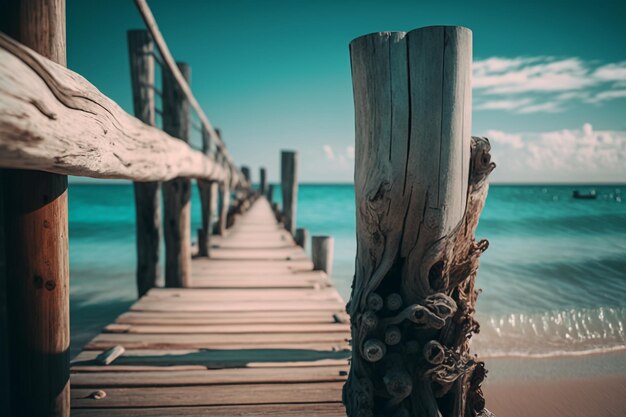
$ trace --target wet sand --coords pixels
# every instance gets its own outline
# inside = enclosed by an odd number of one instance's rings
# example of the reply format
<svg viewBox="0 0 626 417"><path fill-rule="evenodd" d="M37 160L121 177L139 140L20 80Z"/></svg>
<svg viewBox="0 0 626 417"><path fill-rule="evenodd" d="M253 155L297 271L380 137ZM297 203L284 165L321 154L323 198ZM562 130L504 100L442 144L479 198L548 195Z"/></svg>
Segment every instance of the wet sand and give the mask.
<svg viewBox="0 0 626 417"><path fill-rule="evenodd" d="M500 417L626 417L626 353L622 352L605 354L538 359L505 358L485 359L490 372L484 386L487 408Z"/></svg>

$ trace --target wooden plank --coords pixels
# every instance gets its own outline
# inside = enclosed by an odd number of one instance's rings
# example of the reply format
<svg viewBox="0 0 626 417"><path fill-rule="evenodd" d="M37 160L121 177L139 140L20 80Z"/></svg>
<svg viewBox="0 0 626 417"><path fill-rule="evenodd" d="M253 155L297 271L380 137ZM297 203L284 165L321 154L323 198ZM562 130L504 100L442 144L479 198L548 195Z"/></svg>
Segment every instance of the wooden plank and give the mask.
<svg viewBox="0 0 626 417"><path fill-rule="evenodd" d="M259 324L295 324L318 323L335 323L335 315L343 322L348 323L349 318L345 312L339 311L334 313L330 312L284 312L280 316L278 311L263 315L258 312L253 312L248 315L236 314L238 315L213 315L210 313L183 312L178 314L171 312L129 312L125 313L116 319L116 323L125 324L137 324L144 325L159 324L164 325L173 324L181 326L186 325L230 325L234 326L245 325L251 326Z"/></svg>
<svg viewBox="0 0 626 417"><path fill-rule="evenodd" d="M130 406L139 407L201 406L206 405L231 405L254 404L340 402L343 382L329 382L327 383L299 383L289 384L289 389L284 389L280 385L266 384L221 385L211 386L188 386L180 390L173 390L168 387L118 388L106 388L106 398L96 400L88 397L94 390L81 388L71 390L72 408L105 408Z"/></svg>
<svg viewBox="0 0 626 417"><path fill-rule="evenodd" d="M72 417L169 417L173 416L182 417L231 417L235 416L240 417L345 417L345 410L342 404L336 403L279 404L263 405L258 404L252 405L217 406L151 408L119 408L115 409L107 408L99 409L95 408L75 409L72 413Z"/></svg>
<svg viewBox="0 0 626 417"><path fill-rule="evenodd" d="M280 300L297 299L320 300L335 300L341 303L343 301L334 287L316 289L251 289L247 288L235 289L153 289L142 299L147 300L160 300L164 299L169 300L193 300L197 299L208 300L226 300L230 301L245 300Z"/></svg>
<svg viewBox="0 0 626 417"><path fill-rule="evenodd" d="M105 367L96 364L95 359L103 350L83 350L72 362L72 372L87 370L93 372L108 372L129 367L135 367L137 371L147 368L159 368L163 371L168 370L190 370L207 369L266 367L289 367L344 366L349 356L349 352L343 351L332 351L261 349L222 350L190 349L136 349L134 350L126 350L125 354L110 365Z"/></svg>
<svg viewBox="0 0 626 417"><path fill-rule="evenodd" d="M343 309L344 305L335 300L329 301L318 301L304 300L300 301L282 300L281 301L275 300L267 302L258 301L252 302L232 302L224 301L220 302L216 301L210 303L189 301L179 302L168 300L160 300L152 302L142 299L131 307L131 311L239 311L303 311L307 310L328 311L335 311Z"/></svg>
<svg viewBox="0 0 626 417"><path fill-rule="evenodd" d="M151 334L244 334L267 333L299 333L303 332L312 333L327 333L342 332L345 336L350 330L349 324L331 323L333 324L302 324L304 323L292 324L279 323L277 324L249 324L203 325L184 323L150 325L142 324L129 324L116 323L105 326L105 332L112 333Z"/></svg>
<svg viewBox="0 0 626 417"><path fill-rule="evenodd" d="M120 374L119 372L77 373L71 376L71 382L73 389L77 388L88 387L103 389L110 387L147 387L201 385L246 384L268 383L281 384L312 382L337 382L345 380L348 368L347 364L343 366L282 368L236 368L212 370L138 372L132 372Z"/></svg>
<svg viewBox="0 0 626 417"><path fill-rule="evenodd" d="M85 349L94 350L101 350L108 349L116 345L121 345L128 349L168 349L172 348L195 349L201 348L206 349L248 349L252 347L267 349L302 349L335 350L343 349L347 344L348 335L341 333L276 333L254 334L134 334L102 333L97 336L85 346Z"/></svg>

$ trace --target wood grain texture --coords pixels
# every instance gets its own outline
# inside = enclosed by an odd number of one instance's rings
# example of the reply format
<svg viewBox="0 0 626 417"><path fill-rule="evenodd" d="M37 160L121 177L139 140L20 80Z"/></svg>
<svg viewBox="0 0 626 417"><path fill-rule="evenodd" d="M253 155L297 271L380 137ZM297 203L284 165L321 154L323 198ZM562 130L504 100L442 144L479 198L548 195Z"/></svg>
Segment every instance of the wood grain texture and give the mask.
<svg viewBox="0 0 626 417"><path fill-rule="evenodd" d="M176 178L162 183L164 216L165 264L165 286L170 287L186 287L190 285L191 273L191 180L186 178ZM187 143L189 139L190 118L189 105L185 96L169 71L164 71L162 75L163 90L163 130ZM191 69L187 64L178 63L179 70L188 82L191 77Z"/></svg>
<svg viewBox="0 0 626 417"><path fill-rule="evenodd" d="M45 416L70 416L69 391L69 278L67 176L44 172L8 170L4 172L1 198L5 200L4 213L7 268L8 279L7 286L7 311L9 318L10 405L14 414ZM10 2L11 9L4 18L8 20L11 28L0 28L53 62L61 69L66 63L65 0L22 0ZM14 132L17 141L28 142L31 138L27 132ZM5 61L0 57L0 67ZM0 75L0 85L5 85ZM18 100L26 99L17 95ZM18 77L23 74L12 74Z"/></svg>
<svg viewBox="0 0 626 417"><path fill-rule="evenodd" d="M86 416L93 417L105 416L110 417L169 417L173 415L181 417L198 417L202 416L221 417L230 417L234 416L243 417L345 417L345 411L341 403L309 403L304 404L241 405L231 406L186 407L152 408L131 409L127 408L113 409L96 409L90 408L74 410L73 416L82 417Z"/></svg>
<svg viewBox="0 0 626 417"><path fill-rule="evenodd" d="M281 189L283 205L283 220L285 228L293 235L295 233L297 216L298 188L298 153L294 151L281 151Z"/></svg>
<svg viewBox="0 0 626 417"><path fill-rule="evenodd" d="M469 355L468 339L478 327L472 316L476 297L474 282L480 253L486 249L486 242L476 242L474 232L486 193L485 177L493 168L489 161L487 140L471 139L471 33L467 28L438 26L419 29L408 33L376 33L355 39L350 45L354 92L356 127L355 185L357 209L357 251L356 274L348 310L351 316L354 351L350 376L344 390L348 416L371 416L379 413L426 417L474 415L485 407L479 388L485 373L483 364Z"/></svg>
<svg viewBox="0 0 626 417"><path fill-rule="evenodd" d="M159 246L161 235L161 199L160 182L135 182L134 187L136 222L136 234L137 268L136 275L138 295L140 297L156 285L159 274ZM134 115L146 125L155 126L155 96L154 91L155 73L154 46L149 34L144 30L132 30L127 33Z"/></svg>
<svg viewBox="0 0 626 417"><path fill-rule="evenodd" d="M81 76L55 63L0 33L0 167L34 169L61 174L105 178L120 178L138 181L160 181L180 177L202 178L223 181L227 179L225 170L208 157L160 130L145 124L124 112L117 104L101 93Z"/></svg>

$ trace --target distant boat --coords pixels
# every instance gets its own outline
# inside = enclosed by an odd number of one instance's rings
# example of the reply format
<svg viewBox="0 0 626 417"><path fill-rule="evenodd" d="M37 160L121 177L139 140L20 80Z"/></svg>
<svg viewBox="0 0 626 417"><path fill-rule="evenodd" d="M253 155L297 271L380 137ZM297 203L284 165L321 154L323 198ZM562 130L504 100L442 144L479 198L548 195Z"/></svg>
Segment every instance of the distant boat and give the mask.
<svg viewBox="0 0 626 417"><path fill-rule="evenodd" d="M573 190L573 198L578 199L596 199L597 197L596 191L592 190L588 193L584 194L577 190Z"/></svg>

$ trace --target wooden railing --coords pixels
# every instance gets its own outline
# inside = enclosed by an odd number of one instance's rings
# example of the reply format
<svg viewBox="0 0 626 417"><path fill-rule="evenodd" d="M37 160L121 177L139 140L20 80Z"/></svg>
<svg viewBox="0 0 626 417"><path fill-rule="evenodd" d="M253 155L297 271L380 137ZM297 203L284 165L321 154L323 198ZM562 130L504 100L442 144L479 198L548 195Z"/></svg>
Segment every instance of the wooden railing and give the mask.
<svg viewBox="0 0 626 417"><path fill-rule="evenodd" d="M163 234L166 249L165 280L167 286L190 286L191 245L190 220L191 179L197 179L201 199L202 227L198 232L199 256L209 256L209 238L213 231L212 218L218 214L217 233L224 234L234 215L245 210L256 195L251 188L249 169L240 170L227 150L218 129L214 128L193 94L188 78L188 64L175 62L146 2L142 0L135 1L148 29L130 31L128 36L135 117L130 115L80 75L65 67L65 0L22 0L13 2L13 7L0 7L0 13L4 13L0 35L0 161L2 188L0 199L0 346L0 415L68 416L69 412L69 280L67 194L67 175L107 179L126 179L134 181L137 218L137 287L140 296L156 285L159 268L159 242ZM200 130L202 149L197 151L189 145L190 129ZM155 66L161 65L162 87L155 86ZM160 112L155 105L155 93L162 96ZM156 126L156 115L161 114L162 130ZM163 220L161 216L161 188L163 192ZM192 123L192 111L200 124Z"/></svg>

